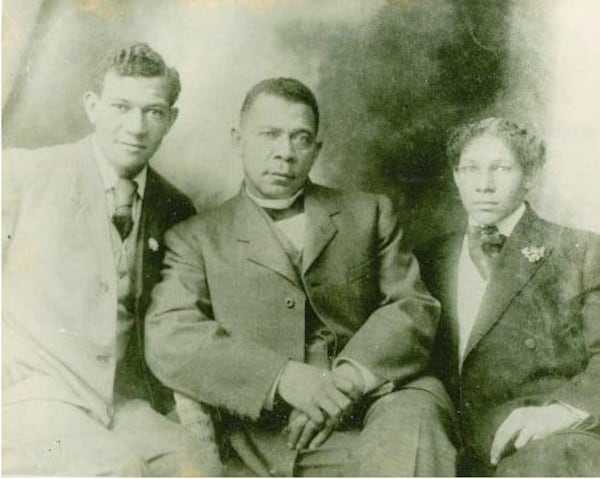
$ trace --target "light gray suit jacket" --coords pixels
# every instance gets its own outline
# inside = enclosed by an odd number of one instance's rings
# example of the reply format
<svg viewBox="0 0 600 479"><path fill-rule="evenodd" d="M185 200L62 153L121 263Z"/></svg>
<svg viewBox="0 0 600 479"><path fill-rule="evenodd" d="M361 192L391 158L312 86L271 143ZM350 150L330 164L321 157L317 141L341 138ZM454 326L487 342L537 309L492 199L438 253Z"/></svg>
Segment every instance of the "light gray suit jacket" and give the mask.
<svg viewBox="0 0 600 479"><path fill-rule="evenodd" d="M86 408L107 425L111 421L115 365L117 292L116 277L104 188L93 155L91 141L87 138L76 143L31 150L8 150L3 157L3 403L36 399L65 401ZM191 203L157 174L149 169L142 210L137 247L136 274L134 278L136 325L123 366L131 392L153 401L155 407L163 411L168 408L169 394L158 386L143 362L141 320L147 306L150 290L158 278L164 250L161 243L164 229L194 213ZM149 247L149 238L154 238L159 245L158 250Z"/></svg>

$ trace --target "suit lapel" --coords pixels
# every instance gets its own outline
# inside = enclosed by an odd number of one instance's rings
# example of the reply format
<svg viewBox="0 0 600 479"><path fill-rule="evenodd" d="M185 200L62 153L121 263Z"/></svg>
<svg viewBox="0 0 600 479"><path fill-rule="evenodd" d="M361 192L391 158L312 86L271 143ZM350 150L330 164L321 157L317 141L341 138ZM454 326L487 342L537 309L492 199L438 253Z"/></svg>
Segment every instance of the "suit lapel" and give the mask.
<svg viewBox="0 0 600 479"><path fill-rule="evenodd" d="M337 203L327 194L326 190L321 189L311 183L307 183L305 190L305 202L306 228L304 241L303 260L302 269L304 274L309 269L325 248L337 233L337 229L332 219L339 211Z"/></svg>
<svg viewBox="0 0 600 479"><path fill-rule="evenodd" d="M234 226L236 233L236 241L246 246L245 253L248 261L258 264L274 271L287 279L295 285L300 287L298 276L285 251L269 223L269 218L242 190L234 200L237 204L233 206L235 211Z"/></svg>
<svg viewBox="0 0 600 479"><path fill-rule="evenodd" d="M96 257L101 258L102 270L105 274L107 280L116 281L114 273L116 269L110 234L107 208L106 203L106 194L99 170L95 160L91 140L87 138L76 144L74 160L75 164L71 199L77 206L78 222L87 223L87 229L90 235L90 241L95 244Z"/></svg>
<svg viewBox="0 0 600 479"><path fill-rule="evenodd" d="M159 211L161 203L157 200L161 193L158 190L158 182L152 169L148 168L146 184L140 216L140 223L136 240L135 265L135 274L134 283L136 303L137 304L143 292L150 290L150 285L146 283L154 276L148 273L147 269L152 267L157 268L161 268L160 254L153 263L151 255L155 252L150 251L147 245L149 238L154 238L160 245L161 235L161 224Z"/></svg>
<svg viewBox="0 0 600 479"><path fill-rule="evenodd" d="M466 347L464 358L469 354L490 329L501 317L513 300L531 279L538 270L549 258L551 251L544 242L544 237L541 221L529 207L506 242L489 281L474 325ZM523 253L523 248L545 246L544 256L535 261L528 260Z"/></svg>
<svg viewBox="0 0 600 479"><path fill-rule="evenodd" d="M457 232L447 238L433 255L435 261L432 265L434 273L431 277L436 278L435 291L442 305L443 310L438 331L439 350L436 354L442 362L440 366L441 370L446 371L449 388L449 392L454 396L456 395L456 388L455 384L459 369L458 349L459 345L458 338L458 313L457 304L458 270L459 260L464 236L464 232Z"/></svg>

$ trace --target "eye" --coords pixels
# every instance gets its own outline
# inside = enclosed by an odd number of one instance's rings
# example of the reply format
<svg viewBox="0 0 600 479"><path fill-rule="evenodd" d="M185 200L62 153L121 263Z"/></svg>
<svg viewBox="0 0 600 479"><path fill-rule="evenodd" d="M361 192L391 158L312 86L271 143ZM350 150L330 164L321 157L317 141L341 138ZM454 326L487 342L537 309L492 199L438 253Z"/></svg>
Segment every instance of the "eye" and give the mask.
<svg viewBox="0 0 600 479"><path fill-rule="evenodd" d="M279 135L279 131L277 130L271 129L268 129L264 130L259 130L258 135L264 138L269 139L274 139L278 137Z"/></svg>
<svg viewBox="0 0 600 479"><path fill-rule="evenodd" d="M506 173L512 171L512 167L508 165L497 165L493 167L492 170L496 172Z"/></svg>
<svg viewBox="0 0 600 479"><path fill-rule="evenodd" d="M478 172L479 170L478 166L472 165L462 165L458 167L458 171L461 173L466 174L473 174Z"/></svg>
<svg viewBox="0 0 600 479"><path fill-rule="evenodd" d="M314 143L312 135L306 133L300 133L293 136L292 141L295 147L300 148L309 148Z"/></svg>
<svg viewBox="0 0 600 479"><path fill-rule="evenodd" d="M129 110L128 105L127 105L123 103L112 103L110 107L119 112L125 112Z"/></svg>
<svg viewBox="0 0 600 479"><path fill-rule="evenodd" d="M165 118L166 116L166 111L162 109L158 108L150 108L147 113L150 117L157 120L161 120Z"/></svg>

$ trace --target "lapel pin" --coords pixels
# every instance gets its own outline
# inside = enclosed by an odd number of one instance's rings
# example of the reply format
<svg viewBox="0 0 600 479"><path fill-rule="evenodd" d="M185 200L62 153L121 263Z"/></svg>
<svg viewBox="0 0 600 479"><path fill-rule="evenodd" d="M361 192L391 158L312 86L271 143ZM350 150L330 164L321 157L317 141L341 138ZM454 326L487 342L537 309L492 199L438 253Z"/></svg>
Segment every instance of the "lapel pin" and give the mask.
<svg viewBox="0 0 600 479"><path fill-rule="evenodd" d="M544 246L527 246L521 250L524 257L531 263L535 263L541 260L545 255L546 250Z"/></svg>
<svg viewBox="0 0 600 479"><path fill-rule="evenodd" d="M158 241L155 238L151 237L148 240L148 245L149 249L153 252L156 252L160 249Z"/></svg>

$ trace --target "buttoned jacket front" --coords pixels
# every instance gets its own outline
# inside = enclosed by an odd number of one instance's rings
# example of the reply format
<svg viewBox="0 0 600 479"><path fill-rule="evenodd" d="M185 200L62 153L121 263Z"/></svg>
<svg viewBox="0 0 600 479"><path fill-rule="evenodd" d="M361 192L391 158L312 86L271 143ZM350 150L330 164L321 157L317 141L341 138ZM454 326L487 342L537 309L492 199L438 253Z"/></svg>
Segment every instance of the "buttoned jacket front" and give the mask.
<svg viewBox="0 0 600 479"><path fill-rule="evenodd" d="M85 408L105 423L110 422L116 366L116 271L112 249L104 188L94 159L90 138L75 143L32 150L9 150L3 157L3 300L3 378L4 402L41 399L65 401ZM122 368L122 380L132 391L136 388L159 409L167 408L168 394L149 373L143 361L142 349L143 325L141 321L149 300L150 289L159 278L164 248L161 240L165 229L193 213L192 204L156 173L149 168L136 247L135 298L135 325Z"/></svg>
<svg viewBox="0 0 600 479"><path fill-rule="evenodd" d="M225 409L240 417L257 420L281 367L290 359L303 361L305 356L305 308L308 303L334 339L333 357L344 357L357 361L379 377L401 385L419 376L429 363L429 352L437 323L438 305L423 287L414 256L401 248L402 233L388 200L382 196L357 192L345 193L310 183L305 188L306 229L301 274L295 272L263 211L243 192L216 208L180 224L166 235L167 252L162 280L155 289L147 319L147 360L157 376L170 387L205 403Z"/></svg>

